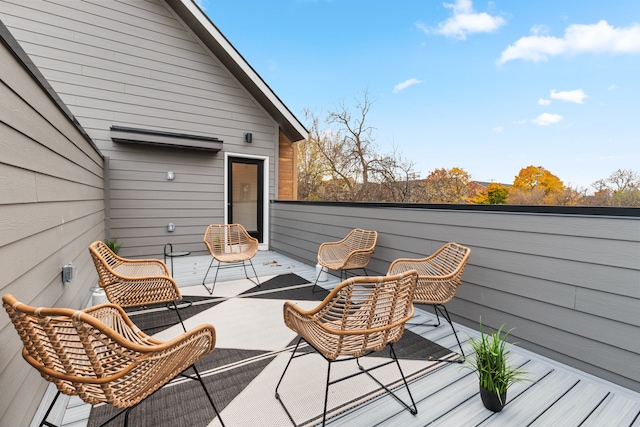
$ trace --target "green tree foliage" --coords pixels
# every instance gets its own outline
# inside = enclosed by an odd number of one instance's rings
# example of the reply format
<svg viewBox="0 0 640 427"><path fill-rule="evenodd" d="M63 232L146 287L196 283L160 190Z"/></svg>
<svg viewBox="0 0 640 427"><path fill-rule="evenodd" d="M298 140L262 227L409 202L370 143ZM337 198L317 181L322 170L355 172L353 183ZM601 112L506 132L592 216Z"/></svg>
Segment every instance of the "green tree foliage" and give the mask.
<svg viewBox="0 0 640 427"><path fill-rule="evenodd" d="M490 183L487 188L487 193L489 204L506 204L509 194L509 189L505 186L501 184L495 183Z"/></svg>
<svg viewBox="0 0 640 427"><path fill-rule="evenodd" d="M509 194L509 188L504 185L497 183L491 183L485 188L479 189L474 196L468 199L468 203L473 204L506 204Z"/></svg>

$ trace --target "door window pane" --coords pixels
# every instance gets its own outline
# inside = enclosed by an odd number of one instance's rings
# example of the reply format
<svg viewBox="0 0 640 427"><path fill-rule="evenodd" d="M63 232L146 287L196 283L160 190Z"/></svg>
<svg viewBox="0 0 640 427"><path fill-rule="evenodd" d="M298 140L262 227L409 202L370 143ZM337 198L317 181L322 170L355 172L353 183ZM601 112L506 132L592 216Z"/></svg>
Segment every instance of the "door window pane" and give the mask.
<svg viewBox="0 0 640 427"><path fill-rule="evenodd" d="M258 231L258 219L257 215L258 209L258 164L251 164L237 163L233 162L231 165L232 169L232 192L233 222L243 225L247 231Z"/></svg>

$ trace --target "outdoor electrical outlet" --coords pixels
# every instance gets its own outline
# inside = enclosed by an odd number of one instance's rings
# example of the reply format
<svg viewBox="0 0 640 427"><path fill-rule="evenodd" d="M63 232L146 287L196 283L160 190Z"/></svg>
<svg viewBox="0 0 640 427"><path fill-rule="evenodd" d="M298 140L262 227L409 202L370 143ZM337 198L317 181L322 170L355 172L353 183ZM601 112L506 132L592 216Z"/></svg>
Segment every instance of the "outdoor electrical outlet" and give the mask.
<svg viewBox="0 0 640 427"><path fill-rule="evenodd" d="M70 263L62 267L62 280L64 283L68 283L73 281L73 280L76 276L76 267Z"/></svg>

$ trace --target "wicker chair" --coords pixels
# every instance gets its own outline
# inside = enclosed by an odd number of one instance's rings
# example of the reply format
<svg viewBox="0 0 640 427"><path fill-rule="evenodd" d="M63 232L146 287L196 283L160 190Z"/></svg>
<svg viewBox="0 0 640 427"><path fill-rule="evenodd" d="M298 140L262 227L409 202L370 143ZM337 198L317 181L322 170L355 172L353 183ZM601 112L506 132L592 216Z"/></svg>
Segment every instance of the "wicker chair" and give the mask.
<svg viewBox="0 0 640 427"><path fill-rule="evenodd" d="M98 273L100 287L104 289L108 300L112 303L127 308L155 304L170 304L177 314L184 331L186 330L176 303L182 299L180 292L165 263L159 260L151 259L137 259L133 260L122 258L113 253L107 245L100 241L96 241L88 247Z"/></svg>
<svg viewBox="0 0 640 427"><path fill-rule="evenodd" d="M203 280L203 285L212 295L217 279L218 272L221 268L236 267L238 263L243 265L246 278L258 286L261 286L254 267L252 263L252 259L256 254L258 250L258 240L249 235L245 228L240 224L213 224L208 226L204 236L204 242L212 256L212 260ZM209 289L205 283L209 272L213 265L214 261L218 262L212 287ZM246 266L247 260L253 270L256 280L249 278Z"/></svg>
<svg viewBox="0 0 640 427"><path fill-rule="evenodd" d="M443 315L451 326L461 351L464 358L464 352L461 345L445 304L453 298L459 285L467 262L471 252L467 247L452 242L446 244L429 257L421 259L397 259L390 265L387 275L395 275L410 270L416 270L418 274L418 280L413 302L433 305L438 323L432 326L436 327L440 325L440 318L439 313ZM462 359L455 361L461 363Z"/></svg>
<svg viewBox="0 0 640 427"><path fill-rule="evenodd" d="M411 271L395 276L350 278L337 285L317 307L311 310L303 310L290 301L284 304L284 320L286 325L300 336L299 340L275 389L275 396L280 402L291 420L295 424L292 416L278 393L278 389L292 360L310 353L305 352L295 355L303 339L328 361L328 367L323 416L323 426L326 419L329 386L347 378L366 373L415 415L418 411L392 345L402 337L406 322L413 316L414 310L412 301L417 279L417 271ZM370 371L392 363L396 364L411 400L411 407L373 376ZM356 374L330 381L331 363L356 359L359 370ZM388 346L392 359L366 370L360 363L358 358L383 349Z"/></svg>
<svg viewBox="0 0 640 427"><path fill-rule="evenodd" d="M130 320L121 307L113 304L102 304L81 311L63 308L36 308L20 303L12 295L6 294L2 299L5 308L23 342L22 356L47 380L55 384L58 391L40 426L53 426L46 420L60 393L75 396L90 404L106 403L122 410L101 425L108 423L125 411L125 425L127 425L130 410L179 374L200 382L216 415L220 416L206 387L194 363L215 348L215 328L207 324L195 328L167 342L159 341L141 332ZM195 376L183 374L190 366L195 372Z"/></svg>
<svg viewBox="0 0 640 427"><path fill-rule="evenodd" d="M341 280L347 279L347 270L356 269L363 269L366 276L367 273L365 267L368 265L371 255L374 251L377 240L377 231L358 229L351 230L346 237L337 242L326 242L320 245L318 252L318 262L323 268L340 271L340 275ZM322 270L317 275L313 289L314 291Z"/></svg>

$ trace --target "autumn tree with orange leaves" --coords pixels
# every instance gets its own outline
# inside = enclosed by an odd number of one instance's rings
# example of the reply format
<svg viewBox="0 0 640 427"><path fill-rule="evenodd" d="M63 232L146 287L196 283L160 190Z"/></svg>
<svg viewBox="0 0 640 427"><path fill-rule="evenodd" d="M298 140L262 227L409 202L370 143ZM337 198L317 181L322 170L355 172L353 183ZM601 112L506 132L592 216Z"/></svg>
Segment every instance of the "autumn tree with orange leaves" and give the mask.
<svg viewBox="0 0 640 427"><path fill-rule="evenodd" d="M513 185L510 189L507 201L509 204L530 205L547 205L556 204L559 196L563 194L566 189L562 181L555 175L541 166L528 166L520 170L519 174L515 177Z"/></svg>

